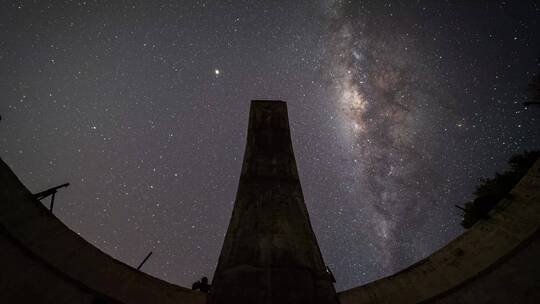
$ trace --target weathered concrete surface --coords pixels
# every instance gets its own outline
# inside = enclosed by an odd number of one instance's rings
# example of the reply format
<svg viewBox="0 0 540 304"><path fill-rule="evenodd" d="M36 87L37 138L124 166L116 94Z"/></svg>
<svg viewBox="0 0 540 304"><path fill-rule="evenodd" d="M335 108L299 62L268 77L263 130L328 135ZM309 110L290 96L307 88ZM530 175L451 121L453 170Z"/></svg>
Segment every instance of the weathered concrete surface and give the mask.
<svg viewBox="0 0 540 304"><path fill-rule="evenodd" d="M540 303L540 297L540 168L540 159L533 166L506 198L502 200L490 215L490 219L479 222L466 232L432 255L410 267L394 275L339 293L341 304L388 303Z"/></svg>
<svg viewBox="0 0 540 304"><path fill-rule="evenodd" d="M52 268L44 261L27 250L15 240L10 238L4 233L0 233L0 259L6 262L2 262L2 271L0 277L0 303L92 303L95 299L106 300L110 303L118 303L113 300L105 296L101 295L97 291L91 290L78 282L69 278Z"/></svg>
<svg viewBox="0 0 540 304"><path fill-rule="evenodd" d="M304 201L291 142L286 103L277 101L253 101L251 106L245 155L234 209L214 277L209 300L211 304L226 303L245 304L296 303L294 304L337 303L337 297L315 238Z"/></svg>
<svg viewBox="0 0 540 304"><path fill-rule="evenodd" d="M493 265L492 269L474 279L470 282L435 299L429 303L447 304L462 303L475 303L482 304L505 303L535 304L540 303L540 232L537 232L532 239L519 246L514 255L503 261L497 264Z"/></svg>
<svg viewBox="0 0 540 304"><path fill-rule="evenodd" d="M63 224L38 201L34 200L31 194L17 178L5 163L0 161L0 303L173 303L201 304L206 302L205 295L182 287L176 286L143 273L112 258L87 242Z"/></svg>

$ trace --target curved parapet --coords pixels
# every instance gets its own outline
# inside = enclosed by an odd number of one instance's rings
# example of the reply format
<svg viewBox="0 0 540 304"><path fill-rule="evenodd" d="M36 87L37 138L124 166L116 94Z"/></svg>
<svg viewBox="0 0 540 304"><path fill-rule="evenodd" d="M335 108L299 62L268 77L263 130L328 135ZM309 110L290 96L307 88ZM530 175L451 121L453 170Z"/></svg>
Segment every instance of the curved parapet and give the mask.
<svg viewBox="0 0 540 304"><path fill-rule="evenodd" d="M503 199L491 213L489 219L480 221L467 231L433 254L408 268L394 275L339 293L341 304L393 303L535 303L540 297L540 226L540 159L532 167L505 199Z"/></svg>
<svg viewBox="0 0 540 304"><path fill-rule="evenodd" d="M0 303L174 303L201 304L206 302L206 295L152 277L114 259L87 242L54 217L22 184L4 162L0 160ZM396 274L365 285L339 293L341 304L364 303L536 303L540 295L540 202L540 159L533 166L506 198L502 200L491 214L490 219L481 221L444 247L427 258Z"/></svg>
<svg viewBox="0 0 540 304"><path fill-rule="evenodd" d="M170 303L202 304L206 302L206 296L202 293L168 283L139 271L115 259L96 248L72 231L53 215L38 201L31 194L4 162L0 161L0 302L5 303Z"/></svg>

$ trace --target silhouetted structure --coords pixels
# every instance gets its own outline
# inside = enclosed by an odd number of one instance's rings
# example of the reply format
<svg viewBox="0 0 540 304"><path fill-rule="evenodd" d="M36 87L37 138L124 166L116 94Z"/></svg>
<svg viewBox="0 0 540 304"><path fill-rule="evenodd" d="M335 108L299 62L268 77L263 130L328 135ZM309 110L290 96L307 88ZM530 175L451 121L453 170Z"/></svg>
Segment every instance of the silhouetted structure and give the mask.
<svg viewBox="0 0 540 304"><path fill-rule="evenodd" d="M60 185L35 194L33 194L34 198L38 200L44 199L45 198L51 195L51 199L49 209L51 212L53 211L55 195L56 195L58 189L62 188L67 187L71 184L67 183L66 183L61 185Z"/></svg>
<svg viewBox="0 0 540 304"><path fill-rule="evenodd" d="M206 277L204 277L200 280L195 282L192 286L192 290L199 290L204 293L208 293L210 289L211 286L208 283L208 278Z"/></svg>
<svg viewBox="0 0 540 304"><path fill-rule="evenodd" d="M244 304L285 303L306 304L338 303L331 276L327 270L314 235L304 201L291 142L286 103L279 101L265 101L255 100L251 105L246 148L235 205L215 274L209 298L209 304L227 303Z"/></svg>
<svg viewBox="0 0 540 304"><path fill-rule="evenodd" d="M144 264L150 257L150 256L154 253L150 251L149 253L143 260L139 265L137 268L137 270L140 270L141 268Z"/></svg>

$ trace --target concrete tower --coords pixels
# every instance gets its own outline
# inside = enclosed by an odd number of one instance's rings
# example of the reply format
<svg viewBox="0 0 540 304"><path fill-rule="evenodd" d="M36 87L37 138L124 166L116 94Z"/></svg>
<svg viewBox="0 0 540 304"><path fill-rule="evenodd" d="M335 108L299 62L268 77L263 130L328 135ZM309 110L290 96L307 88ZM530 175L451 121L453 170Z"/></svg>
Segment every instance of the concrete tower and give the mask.
<svg viewBox="0 0 540 304"><path fill-rule="evenodd" d="M302 192L291 142L286 103L281 101L267 101L255 100L251 105L246 148L239 185L234 208L215 274L209 300L209 304L255 304L286 303L303 304L337 304L338 302L331 276L327 270L310 223Z"/></svg>

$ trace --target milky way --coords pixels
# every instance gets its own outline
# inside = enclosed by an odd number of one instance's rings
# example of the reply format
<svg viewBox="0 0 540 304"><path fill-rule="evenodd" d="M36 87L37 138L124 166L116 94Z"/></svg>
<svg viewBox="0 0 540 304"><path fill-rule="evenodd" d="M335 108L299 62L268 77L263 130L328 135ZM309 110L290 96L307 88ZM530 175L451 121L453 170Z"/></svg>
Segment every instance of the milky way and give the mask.
<svg viewBox="0 0 540 304"><path fill-rule="evenodd" d="M424 255L434 248L415 240L414 235L410 235L411 231L403 228L411 225L420 226L425 215L424 210L433 206L437 197L432 185L440 183L440 177L429 163L438 152L438 144L441 140L436 128L428 127L444 113L450 120L453 115L452 110L441 111L441 102L449 102L444 90L437 82L439 76L421 61L421 54L408 32L412 29L400 22L381 25L371 15L381 16L362 5L350 5L335 6L331 18L331 33L328 69L335 87L336 102L342 111L342 125L344 140L350 147L350 153L354 156L355 173L358 182L355 190L362 199L362 209L370 215L363 230L375 232L377 241L373 241L374 249L382 258L385 269L395 269L403 264L403 257L414 248L413 256ZM410 248L402 248L405 244Z"/></svg>
<svg viewBox="0 0 540 304"><path fill-rule="evenodd" d="M540 53L540 10L535 1L475 1L473 5L457 1L200 1L188 3L176 1L37 1L1 2L0 7L0 155L33 193L69 181L71 185L57 194L54 212L63 222L101 250L130 265L137 266L150 250L154 253L141 270L184 287L205 275L213 274L232 209L241 166L250 99L281 99L287 101L293 143L306 203L323 256L337 278L337 290L349 288L399 271L444 245L462 232L459 211L453 206L468 201L479 179L505 168L506 161L512 154L539 147L538 110L524 108L527 82L540 70L537 59Z"/></svg>

